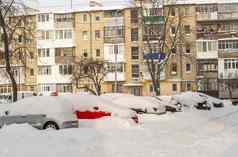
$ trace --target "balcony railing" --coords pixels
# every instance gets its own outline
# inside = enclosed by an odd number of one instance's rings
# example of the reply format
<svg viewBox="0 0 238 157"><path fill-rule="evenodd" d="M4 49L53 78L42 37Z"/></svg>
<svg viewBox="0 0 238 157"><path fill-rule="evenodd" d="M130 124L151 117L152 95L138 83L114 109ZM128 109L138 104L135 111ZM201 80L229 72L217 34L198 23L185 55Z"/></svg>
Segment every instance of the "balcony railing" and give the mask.
<svg viewBox="0 0 238 157"><path fill-rule="evenodd" d="M211 12L209 13L198 13L197 16L197 20L200 21L215 20L219 19L218 18L217 12Z"/></svg>
<svg viewBox="0 0 238 157"><path fill-rule="evenodd" d="M218 13L218 19L221 20L227 20L238 19L238 12L224 12L222 13Z"/></svg>
<svg viewBox="0 0 238 157"><path fill-rule="evenodd" d="M122 17L113 17L109 18L105 18L106 23L105 24L106 27L117 26L123 26L124 24L124 18Z"/></svg>
<svg viewBox="0 0 238 157"><path fill-rule="evenodd" d="M73 63L75 58L74 56L56 56L55 58L55 62L56 64L60 64Z"/></svg>
<svg viewBox="0 0 238 157"><path fill-rule="evenodd" d="M165 21L163 16L145 16L144 18L144 22L147 24L163 24L164 22Z"/></svg>

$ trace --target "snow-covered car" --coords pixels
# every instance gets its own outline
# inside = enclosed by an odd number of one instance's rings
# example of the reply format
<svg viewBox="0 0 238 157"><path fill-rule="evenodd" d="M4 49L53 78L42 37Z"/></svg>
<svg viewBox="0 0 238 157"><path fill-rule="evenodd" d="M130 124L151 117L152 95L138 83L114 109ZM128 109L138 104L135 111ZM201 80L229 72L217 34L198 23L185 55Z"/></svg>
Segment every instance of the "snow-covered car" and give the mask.
<svg viewBox="0 0 238 157"><path fill-rule="evenodd" d="M113 95L113 97L110 96L112 95L103 95L102 97L113 102L114 103L132 110L137 112L139 114L149 113L150 114L162 114L166 112L165 107L164 105L159 102L156 98L147 96L141 96L123 95L123 96L119 94L120 95Z"/></svg>
<svg viewBox="0 0 238 157"><path fill-rule="evenodd" d="M155 98L160 101L160 103L164 105L166 110L166 111L171 112L178 112L182 111L182 106L179 102L174 99L172 98L174 97L168 96L156 96Z"/></svg>
<svg viewBox="0 0 238 157"><path fill-rule="evenodd" d="M71 102L71 105L72 103L74 107L73 107L78 119L98 119L104 117L117 117L125 119L132 120L136 123L140 122L139 121L138 117L136 113L136 112L130 110L124 107L122 107L108 100L104 99L99 96L91 95L75 95L71 94L73 95L61 96L59 96L66 100Z"/></svg>
<svg viewBox="0 0 238 157"><path fill-rule="evenodd" d="M185 93L176 94L178 95L173 95L172 98L173 99L181 104L182 106L187 107L192 107L198 105L199 103L203 103L208 100L207 99L207 98L200 95L198 94L200 93L192 92L183 92Z"/></svg>
<svg viewBox="0 0 238 157"><path fill-rule="evenodd" d="M27 123L39 129L45 129L49 128L56 129L73 128L77 128L78 126L78 121L75 114L74 113L72 105L67 101L63 99L56 97L45 96L42 96L38 97L32 97L20 100L14 103L10 104L8 104L0 105L0 128L4 125L17 124Z"/></svg>

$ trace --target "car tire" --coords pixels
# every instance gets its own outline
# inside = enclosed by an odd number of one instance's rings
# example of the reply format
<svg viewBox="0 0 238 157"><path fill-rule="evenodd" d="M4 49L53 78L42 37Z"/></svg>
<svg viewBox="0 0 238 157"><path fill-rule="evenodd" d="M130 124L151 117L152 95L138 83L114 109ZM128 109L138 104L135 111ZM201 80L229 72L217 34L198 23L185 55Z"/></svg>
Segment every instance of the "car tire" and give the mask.
<svg viewBox="0 0 238 157"><path fill-rule="evenodd" d="M50 128L55 130L59 130L59 126L54 122L48 122L44 125L43 129L50 129Z"/></svg>

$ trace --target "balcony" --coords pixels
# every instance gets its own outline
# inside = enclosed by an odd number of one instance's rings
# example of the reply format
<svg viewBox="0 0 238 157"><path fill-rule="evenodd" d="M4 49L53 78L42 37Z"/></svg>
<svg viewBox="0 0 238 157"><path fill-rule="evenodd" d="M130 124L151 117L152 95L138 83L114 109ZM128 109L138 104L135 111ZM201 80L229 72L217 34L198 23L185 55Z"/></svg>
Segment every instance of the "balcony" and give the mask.
<svg viewBox="0 0 238 157"><path fill-rule="evenodd" d="M217 20L218 18L218 13L216 12L210 12L206 13L197 13L197 21L204 21Z"/></svg>
<svg viewBox="0 0 238 157"><path fill-rule="evenodd" d="M164 21L164 16L145 16L144 19L145 24L163 24L165 20Z"/></svg>
<svg viewBox="0 0 238 157"><path fill-rule="evenodd" d="M111 72L109 73L105 76L104 81L115 81L115 72ZM125 81L125 73L123 72L117 72L117 81Z"/></svg>
<svg viewBox="0 0 238 157"><path fill-rule="evenodd" d="M106 20L105 25L106 27L121 26L125 25L124 24L124 18L122 17L112 17L110 18L105 18L105 22Z"/></svg>
<svg viewBox="0 0 238 157"><path fill-rule="evenodd" d="M238 19L238 12L220 12L222 13L218 13L218 19L221 20L233 20Z"/></svg>
<svg viewBox="0 0 238 157"><path fill-rule="evenodd" d="M71 56L56 56L55 59L55 63L58 64L69 64L74 62L75 57Z"/></svg>

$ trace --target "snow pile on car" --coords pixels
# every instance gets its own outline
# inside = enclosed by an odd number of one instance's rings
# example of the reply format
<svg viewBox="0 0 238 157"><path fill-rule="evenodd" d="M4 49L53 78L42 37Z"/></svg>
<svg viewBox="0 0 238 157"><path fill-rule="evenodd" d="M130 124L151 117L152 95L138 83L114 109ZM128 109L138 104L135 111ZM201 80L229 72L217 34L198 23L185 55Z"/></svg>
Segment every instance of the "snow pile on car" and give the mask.
<svg viewBox="0 0 238 157"><path fill-rule="evenodd" d="M68 101L73 105L74 111L94 111L94 107L98 107L99 112L100 111L111 112L112 114L112 116L119 117L131 117L134 113L134 112L118 105L110 101L104 99L98 96L92 95L68 95L66 96L61 96L61 98L66 100L67 101Z"/></svg>
<svg viewBox="0 0 238 157"><path fill-rule="evenodd" d="M88 128L105 129L111 129L115 128L122 129L129 129L133 127L138 127L138 124L137 124L130 119L125 119L117 117L113 117L107 118L108 117L103 117L103 118L92 120L87 120L83 119L79 120L79 127L82 128Z"/></svg>
<svg viewBox="0 0 238 157"><path fill-rule="evenodd" d="M11 115L28 114L42 114L53 115L56 113L67 112L67 111L72 113L73 111L73 107L70 103L70 102L64 99L59 98L61 97L43 96L36 96L34 97L30 97L23 99L20 100L14 103L2 105L0 105L0 109L5 109L5 110L9 109L11 113L10 112Z"/></svg>
<svg viewBox="0 0 238 157"><path fill-rule="evenodd" d="M135 96L123 94L124 95L118 94L111 94L107 95L103 95L102 97L106 99L110 100L114 103L127 108L132 109L140 109L149 113L154 113L156 112L161 113L165 112L165 110L164 105L160 103L157 99L153 97L139 96Z"/></svg>

